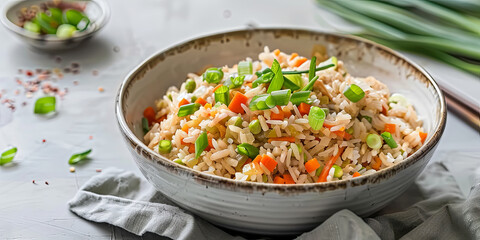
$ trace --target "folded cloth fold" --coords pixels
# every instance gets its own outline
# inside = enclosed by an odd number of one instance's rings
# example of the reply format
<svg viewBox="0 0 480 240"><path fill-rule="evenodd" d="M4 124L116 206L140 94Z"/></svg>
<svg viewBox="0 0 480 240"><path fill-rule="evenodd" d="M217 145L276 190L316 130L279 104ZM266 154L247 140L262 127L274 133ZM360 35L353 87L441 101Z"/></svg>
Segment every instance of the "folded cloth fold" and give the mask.
<svg viewBox="0 0 480 240"><path fill-rule="evenodd" d="M480 239L480 170L477 166L479 153L458 153L454 154L443 154L441 160L431 163L416 181L415 185L405 194L394 201L384 210L369 218L362 219L349 210L343 210L338 212L314 229L297 237L297 239L441 239ZM245 239L239 236L234 236L216 227L204 220L178 207L155 189L143 179L130 172L113 168L109 168L86 182L69 203L70 210L82 218L99 223L107 223L122 228L139 236L143 235L147 232L174 239ZM398 206L406 202L410 203L408 207L399 210ZM470 188L470 194L466 196L465 188ZM410 205L412 199L420 200ZM451 155L456 156L452 165Z"/></svg>

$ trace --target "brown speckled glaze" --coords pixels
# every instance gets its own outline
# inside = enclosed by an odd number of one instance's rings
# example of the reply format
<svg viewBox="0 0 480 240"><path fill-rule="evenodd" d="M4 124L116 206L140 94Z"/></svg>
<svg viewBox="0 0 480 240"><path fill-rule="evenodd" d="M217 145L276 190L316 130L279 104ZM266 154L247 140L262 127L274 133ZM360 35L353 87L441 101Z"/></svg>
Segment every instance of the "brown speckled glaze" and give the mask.
<svg viewBox="0 0 480 240"><path fill-rule="evenodd" d="M243 231L268 234L291 234L310 229L336 211L347 208L362 216L366 216L378 210L406 190L430 159L445 127L446 113L444 98L436 83L428 73L417 65L390 49L360 38L335 34L295 29L258 29L223 33L200 38L182 43L155 54L140 65L128 75L120 87L116 102L117 120L123 135L140 169L154 186L179 205L219 225ZM153 152L143 143L140 125L143 109L152 104L154 100L160 98L171 85L179 86L188 72L196 72L203 69L208 65L220 66L226 64L231 65L246 57L256 57L265 45L287 52L297 52L301 55L309 56L314 45L325 45L328 54L337 56L344 61L348 71L355 76L364 76L371 75L386 83L393 92L400 92L409 98L417 109L418 114L423 117L428 136L424 146L404 161L392 167L381 170L374 174L353 179L333 182L295 185L280 185L260 183L242 182L202 173L177 164ZM290 223L283 221L284 217L290 217ZM268 209L262 208L268 204Z"/></svg>

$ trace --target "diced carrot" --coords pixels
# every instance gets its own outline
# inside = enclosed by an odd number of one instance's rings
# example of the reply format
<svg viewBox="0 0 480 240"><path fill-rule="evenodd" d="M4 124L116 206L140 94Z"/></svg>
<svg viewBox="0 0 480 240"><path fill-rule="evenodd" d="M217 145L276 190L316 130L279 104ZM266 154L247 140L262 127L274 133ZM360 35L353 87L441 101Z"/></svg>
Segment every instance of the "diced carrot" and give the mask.
<svg viewBox="0 0 480 240"><path fill-rule="evenodd" d="M186 124L183 125L182 130L183 131L187 133L188 135L188 130L190 127L188 126L190 125L186 123Z"/></svg>
<svg viewBox="0 0 480 240"><path fill-rule="evenodd" d="M182 137L181 139L181 144L184 145L189 145L189 143L184 142Z"/></svg>
<svg viewBox="0 0 480 240"><path fill-rule="evenodd" d="M154 122L159 123L160 123L167 118L167 115L165 115L155 120Z"/></svg>
<svg viewBox="0 0 480 240"><path fill-rule="evenodd" d="M277 175L274 179L274 183L277 184L285 184L285 183L284 179L278 176Z"/></svg>
<svg viewBox="0 0 480 240"><path fill-rule="evenodd" d="M345 131L334 131L331 133L333 133L340 137L340 138L344 138L345 134Z"/></svg>
<svg viewBox="0 0 480 240"><path fill-rule="evenodd" d="M289 59L289 61L290 61L299 56L298 53L292 53Z"/></svg>
<svg viewBox="0 0 480 240"><path fill-rule="evenodd" d="M262 157L262 155L257 155L253 161L254 162L258 163L259 164L260 164Z"/></svg>
<svg viewBox="0 0 480 240"><path fill-rule="evenodd" d="M428 134L424 132L421 132L420 130L419 135L421 139L422 145L424 143L426 139Z"/></svg>
<svg viewBox="0 0 480 240"><path fill-rule="evenodd" d="M204 105L205 109L211 109L212 108L212 104L208 103L207 103Z"/></svg>
<svg viewBox="0 0 480 240"><path fill-rule="evenodd" d="M311 105L302 102L298 107L298 109L301 115L304 115L309 113L311 106Z"/></svg>
<svg viewBox="0 0 480 240"><path fill-rule="evenodd" d="M322 125L326 128L330 128L329 129L335 126L336 125L332 125L325 123Z"/></svg>
<svg viewBox="0 0 480 240"><path fill-rule="evenodd" d="M295 142L295 137L286 136L284 137L277 137L269 138L268 141L270 143L274 141L287 141L292 143Z"/></svg>
<svg viewBox="0 0 480 240"><path fill-rule="evenodd" d="M148 121L149 123L150 124L155 121L155 115L156 115L155 111L152 107L148 107L144 110L143 115Z"/></svg>
<svg viewBox="0 0 480 240"><path fill-rule="evenodd" d="M257 115L253 115L252 117L251 115L251 121L259 119L258 118L258 116Z"/></svg>
<svg viewBox="0 0 480 240"><path fill-rule="evenodd" d="M394 124L386 123L384 129L385 132L391 132L389 133L394 134L396 131L396 124Z"/></svg>
<svg viewBox="0 0 480 240"><path fill-rule="evenodd" d="M191 103L189 101L184 98L179 102L178 106L180 106L178 107Z"/></svg>
<svg viewBox="0 0 480 240"><path fill-rule="evenodd" d="M383 106L382 107L382 114L386 116L388 115L388 109Z"/></svg>
<svg viewBox="0 0 480 240"><path fill-rule="evenodd" d="M295 67L299 67L301 65L308 60L306 59L308 58L303 57L300 57L296 58L293 64Z"/></svg>
<svg viewBox="0 0 480 240"><path fill-rule="evenodd" d="M277 106L278 112L280 113L276 113L272 111L271 112L270 118L273 120L283 120L284 118L284 112L283 112L281 107L279 106Z"/></svg>
<svg viewBox="0 0 480 240"><path fill-rule="evenodd" d="M195 145L194 144L190 144L189 147L188 151L189 149L189 153L195 153Z"/></svg>
<svg viewBox="0 0 480 240"><path fill-rule="evenodd" d="M382 164L382 162L378 156L377 155L374 159L376 160L374 161L376 162L372 163L371 167L376 170L379 170Z"/></svg>
<svg viewBox="0 0 480 240"><path fill-rule="evenodd" d="M353 178L361 176L362 175L358 172L356 172L353 174Z"/></svg>
<svg viewBox="0 0 480 240"><path fill-rule="evenodd" d="M217 110L212 110L210 113L210 114L213 118L217 113Z"/></svg>
<svg viewBox="0 0 480 240"><path fill-rule="evenodd" d="M284 118L289 118L292 114L290 110L286 110L284 107L283 111L284 115Z"/></svg>
<svg viewBox="0 0 480 240"><path fill-rule="evenodd" d="M270 172L273 172L278 163L271 157L266 154L265 153L262 157L261 162Z"/></svg>
<svg viewBox="0 0 480 240"><path fill-rule="evenodd" d="M208 145L205 150L206 151L208 152L209 151L213 148L212 137L208 137Z"/></svg>
<svg viewBox="0 0 480 240"><path fill-rule="evenodd" d="M275 56L279 56L280 54L280 50L279 49L275 49L273 52Z"/></svg>
<svg viewBox="0 0 480 240"><path fill-rule="evenodd" d="M344 134L343 138L348 141L349 140L352 138L352 135L346 132L344 132Z"/></svg>
<svg viewBox="0 0 480 240"><path fill-rule="evenodd" d="M305 163L305 168L308 173L310 173L314 171L320 167L320 164L316 158L314 158L310 160Z"/></svg>
<svg viewBox="0 0 480 240"><path fill-rule="evenodd" d="M202 105L203 106L205 106L208 102L204 99L200 97L194 102L197 103L198 103Z"/></svg>
<svg viewBox="0 0 480 240"><path fill-rule="evenodd" d="M327 178L328 175L330 170L336 161L344 151L345 147L339 149L336 155L331 157L325 164L324 168L322 170L317 182L326 182Z"/></svg>
<svg viewBox="0 0 480 240"><path fill-rule="evenodd" d="M241 104L243 104L246 106L248 106L247 101L248 103L248 97L239 92L236 92L235 96L233 98L230 103L228 107L231 111L242 114L246 112L245 111L242 107Z"/></svg>
<svg viewBox="0 0 480 240"><path fill-rule="evenodd" d="M244 165L248 164L252 162L252 159L248 158L246 162L245 161Z"/></svg>
<svg viewBox="0 0 480 240"><path fill-rule="evenodd" d="M287 184L295 184L295 182L290 174L284 174L283 177L286 185Z"/></svg>
<svg viewBox="0 0 480 240"><path fill-rule="evenodd" d="M214 93L218 88L219 88L224 85L222 84L220 84L216 86L213 90Z"/></svg>
<svg viewBox="0 0 480 240"><path fill-rule="evenodd" d="M246 83L245 85L251 88L253 88L253 82L248 82L250 83Z"/></svg>

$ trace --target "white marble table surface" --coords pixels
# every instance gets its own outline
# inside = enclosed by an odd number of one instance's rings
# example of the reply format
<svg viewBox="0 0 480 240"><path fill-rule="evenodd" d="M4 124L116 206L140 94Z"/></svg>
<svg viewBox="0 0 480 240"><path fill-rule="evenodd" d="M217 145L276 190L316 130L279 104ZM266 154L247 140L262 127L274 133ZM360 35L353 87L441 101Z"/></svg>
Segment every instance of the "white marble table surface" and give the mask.
<svg viewBox="0 0 480 240"><path fill-rule="evenodd" d="M114 117L114 98L119 84L130 70L153 53L180 41L215 32L245 28L249 25L261 27L296 27L322 29L328 28L322 20L323 13L317 9L312 1L261 1L253 0L231 1L197 1L141 0L137 1L109 0L112 16L107 26L93 39L81 47L64 53L54 54L33 51L16 39L4 28L0 28L0 89L6 89L3 98L8 97L16 99L16 109L9 124L0 125L0 150L12 145L19 148L14 164L0 168L0 239L134 239L138 238L126 232L108 225L88 222L76 216L67 209L67 203L85 181L102 169L112 166L130 170L140 174L120 136ZM49 119L33 115L33 100L42 95L39 91L33 98L26 98L22 88L15 83L15 78L28 79L25 75L18 75L18 69L43 69L64 68L74 62L79 62L80 74L67 74L53 85L69 89L68 94L58 104L58 115ZM412 58L426 68L442 84L451 84L479 103L480 80L478 76L467 74L432 60L408 54ZM438 148L443 151L480 148L480 135L453 114L449 114L446 129ZM72 154L92 147L91 160L77 166L75 174L69 171L68 159ZM0 103L0 119L8 119L9 111ZM61 63L55 61L56 55L61 57ZM16 89L21 89L20 95L15 96ZM92 74L93 70L99 71L97 77ZM105 88L105 92L98 92L99 87ZM27 105L22 107L24 100Z"/></svg>

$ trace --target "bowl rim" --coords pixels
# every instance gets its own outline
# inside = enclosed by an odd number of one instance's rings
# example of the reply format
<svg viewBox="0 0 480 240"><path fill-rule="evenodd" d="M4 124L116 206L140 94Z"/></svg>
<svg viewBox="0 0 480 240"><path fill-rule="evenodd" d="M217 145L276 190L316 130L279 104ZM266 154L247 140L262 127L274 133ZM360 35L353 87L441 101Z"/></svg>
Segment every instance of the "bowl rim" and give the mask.
<svg viewBox="0 0 480 240"><path fill-rule="evenodd" d="M20 27L11 21L7 18L7 14L10 9L18 4L23 2L27 2L29 0L9 0L4 5L2 11L1 21L6 28L11 31L19 35L32 39L37 40L41 40L49 42L59 42L70 41L73 39L79 39L88 36L92 35L104 27L110 18L110 8L107 3L103 0L70 0L74 2L77 1L91 2L97 4L101 8L102 13L99 19L95 22L97 26L93 30L88 32L86 31L78 35L68 38L63 39L56 37L44 37L47 35L37 34L31 33ZM43 2L47 2L51 0L41 0Z"/></svg>
<svg viewBox="0 0 480 240"><path fill-rule="evenodd" d="M330 190L344 189L348 186L353 186L364 185L368 183L377 183L383 179L387 179L417 162L437 146L445 128L447 113L445 99L443 94L438 85L430 74L423 68L405 56L385 46L363 38L355 36L312 29L293 27L295 28L281 27L268 27L262 28L221 31L211 34L205 34L175 43L158 51L147 58L129 72L120 85L116 95L115 112L117 123L121 130L121 132L135 150L139 150L136 153L152 160L155 164L159 164L173 171L177 174L185 175L206 186L224 189L239 190L247 192L251 192L255 190L264 192L275 191L281 194L292 194L312 191L317 192L322 192ZM330 182L295 184L283 184L264 183L244 181L238 181L220 176L212 175L201 172L176 163L157 153L147 147L129 128L122 109L124 96L127 91L127 87L137 74L153 60L165 53L188 44L195 41L241 33L250 34L264 32L274 32L281 31L305 33L328 36L339 38L345 38L360 43L364 43L384 51L393 56L406 62L418 72L421 73L432 86L438 96L440 113L439 124L435 126L433 134L418 150L401 162L390 167L378 171L372 174L362 176L346 180L342 180Z"/></svg>

